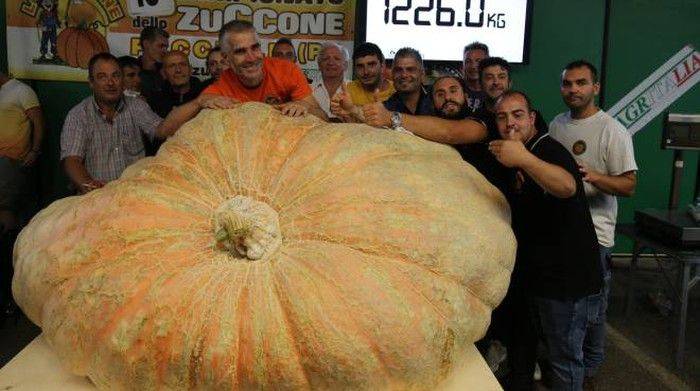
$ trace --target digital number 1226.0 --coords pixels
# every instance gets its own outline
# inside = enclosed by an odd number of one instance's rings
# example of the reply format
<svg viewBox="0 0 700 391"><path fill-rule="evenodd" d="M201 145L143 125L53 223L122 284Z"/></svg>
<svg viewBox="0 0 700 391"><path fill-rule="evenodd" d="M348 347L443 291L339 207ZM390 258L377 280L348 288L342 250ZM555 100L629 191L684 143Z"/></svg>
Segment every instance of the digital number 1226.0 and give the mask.
<svg viewBox="0 0 700 391"><path fill-rule="evenodd" d="M478 27L482 27L484 20L484 6L485 0L466 0L464 22L457 20L455 10L450 7L442 7L442 0L428 0L428 4L424 6L416 7L413 13L413 25L422 26L430 26L433 19L431 11L435 11L434 19L436 26L453 26L457 23L457 26ZM384 20L385 24L402 25L409 25L409 19L403 19L401 13L410 13L413 1L411 0L404 0L405 5L391 5L392 0L385 0Z"/></svg>

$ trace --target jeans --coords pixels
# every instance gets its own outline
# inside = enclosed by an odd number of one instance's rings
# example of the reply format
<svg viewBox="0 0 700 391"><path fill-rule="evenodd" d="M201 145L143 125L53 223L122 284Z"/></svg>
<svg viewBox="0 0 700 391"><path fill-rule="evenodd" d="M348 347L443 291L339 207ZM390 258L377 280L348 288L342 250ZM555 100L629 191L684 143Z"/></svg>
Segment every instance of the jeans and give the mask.
<svg viewBox="0 0 700 391"><path fill-rule="evenodd" d="M602 299L599 309L598 316L590 319L583 346L585 373L585 377L593 377L601 366L604 359L605 337L605 326L609 295L610 291L611 273L611 248L599 245L601 266L603 273L603 286L601 291Z"/></svg>
<svg viewBox="0 0 700 391"><path fill-rule="evenodd" d="M598 317L604 296L600 293L592 295L577 299L562 300L539 297L533 298L533 317L547 348L552 368L552 391L581 391L585 372L583 346L589 324Z"/></svg>

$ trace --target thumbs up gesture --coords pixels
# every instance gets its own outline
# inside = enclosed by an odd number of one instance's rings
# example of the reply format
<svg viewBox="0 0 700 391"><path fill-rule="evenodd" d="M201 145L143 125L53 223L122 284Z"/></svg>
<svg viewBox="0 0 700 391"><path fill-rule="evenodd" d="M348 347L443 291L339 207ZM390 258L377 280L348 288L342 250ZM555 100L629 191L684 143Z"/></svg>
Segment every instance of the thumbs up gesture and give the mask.
<svg viewBox="0 0 700 391"><path fill-rule="evenodd" d="M340 89L335 93L331 99L330 104L330 109L332 114L340 118L345 122L352 122L352 115L357 109L353 103L350 95L347 89L345 84L343 82Z"/></svg>
<svg viewBox="0 0 700 391"><path fill-rule="evenodd" d="M375 102L363 106L362 111L364 118L364 122L370 126L381 127L391 127L391 113L378 98L378 91L375 91L373 95Z"/></svg>

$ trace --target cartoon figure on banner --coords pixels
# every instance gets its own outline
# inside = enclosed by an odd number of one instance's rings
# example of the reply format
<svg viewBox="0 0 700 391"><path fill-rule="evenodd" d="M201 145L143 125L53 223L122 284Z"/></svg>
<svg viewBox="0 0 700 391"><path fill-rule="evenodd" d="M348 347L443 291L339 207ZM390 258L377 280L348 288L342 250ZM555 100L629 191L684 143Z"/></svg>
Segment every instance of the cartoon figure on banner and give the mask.
<svg viewBox="0 0 700 391"><path fill-rule="evenodd" d="M39 30L40 46L40 57L34 60L34 63L49 63L53 64L62 62L57 55L57 31L60 26L60 21L58 17L58 0L40 0L40 6L37 18L37 26ZM47 58L47 54L50 50L50 58Z"/></svg>
<svg viewBox="0 0 700 391"><path fill-rule="evenodd" d="M109 47L105 37L107 30L106 18L100 12L97 6L85 0L70 0L66 12L66 27L62 30L58 36L57 43L58 55L67 65L71 67L87 69L89 60L94 55L101 52L109 52Z"/></svg>

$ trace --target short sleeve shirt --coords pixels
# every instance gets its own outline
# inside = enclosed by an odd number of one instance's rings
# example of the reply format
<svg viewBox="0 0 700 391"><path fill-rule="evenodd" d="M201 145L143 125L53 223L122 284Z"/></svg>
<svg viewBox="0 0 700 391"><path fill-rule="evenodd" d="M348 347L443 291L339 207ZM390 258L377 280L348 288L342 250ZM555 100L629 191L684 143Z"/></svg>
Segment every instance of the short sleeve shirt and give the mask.
<svg viewBox="0 0 700 391"><path fill-rule="evenodd" d="M30 109L39 106L39 102L36 94L29 86L15 79L10 79L0 87L0 129L0 156L6 157L16 160L21 159L27 152L30 148L31 138L31 123L25 112Z"/></svg>
<svg viewBox="0 0 700 391"><path fill-rule="evenodd" d="M117 179L128 166L145 156L143 136L154 139L157 126L161 123L162 119L152 111L144 100L139 98L123 97L117 107L117 112L112 121L107 121L95 100L94 96L90 96L71 109L66 118L61 135L61 159L71 156L76 156L82 158L88 172L92 178L107 182Z"/></svg>
<svg viewBox="0 0 700 391"><path fill-rule="evenodd" d="M542 131L525 145L536 157L546 162L563 168L574 177L577 187L576 193L568 198L558 198L546 192L530 177L524 171L520 171L524 180L520 181L517 171L513 170L507 196L512 212L512 225L518 244L516 265L513 274L514 278L524 278L526 287L538 296L559 299L575 299L599 292L602 285L602 273L596 236L583 187L583 183L575 161L562 145Z"/></svg>
<svg viewBox="0 0 700 391"><path fill-rule="evenodd" d="M614 176L637 170L631 135L619 122L604 111L600 110L596 114L584 119L573 119L568 111L559 115L550 123L550 135L559 142L577 159L600 173ZM615 196L605 193L588 183L583 183L598 237L599 243L606 247L612 247L614 243L615 226L617 215L617 200Z"/></svg>
<svg viewBox="0 0 700 391"><path fill-rule="evenodd" d="M242 84L235 73L230 68L223 71L219 80L213 83L204 90L204 94L224 95L242 102L262 102L270 104L278 104L301 100L312 94L311 89L306 78L297 65L287 60L265 57L263 61L263 81L257 88L248 88Z"/></svg>

